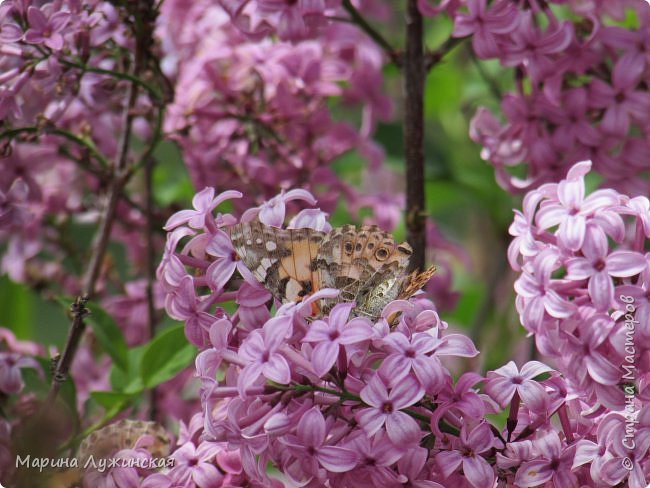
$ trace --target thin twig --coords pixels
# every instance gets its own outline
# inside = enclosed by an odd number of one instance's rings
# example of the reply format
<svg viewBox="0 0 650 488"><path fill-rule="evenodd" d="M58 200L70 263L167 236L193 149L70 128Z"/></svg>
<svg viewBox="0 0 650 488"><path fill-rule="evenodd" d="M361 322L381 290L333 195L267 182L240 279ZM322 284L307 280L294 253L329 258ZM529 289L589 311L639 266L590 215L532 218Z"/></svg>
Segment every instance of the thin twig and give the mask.
<svg viewBox="0 0 650 488"><path fill-rule="evenodd" d="M370 37L384 50L390 59L397 67L401 67L402 63L402 60L399 52L393 48L389 42L371 25L366 20L351 2L350 0L343 0L342 4L344 8L348 13L355 24L356 24Z"/></svg>
<svg viewBox="0 0 650 488"><path fill-rule="evenodd" d="M410 269L424 269L426 244L425 223L424 160L424 85L425 71L423 45L423 20L417 6L417 0L408 0L406 15L406 46L404 64L404 95L405 99L404 126L404 141L406 165L406 216L407 238L414 251L410 261Z"/></svg>
<svg viewBox="0 0 650 488"><path fill-rule="evenodd" d="M136 76L126 73L109 70L87 65L78 62L62 59L58 59L59 63L67 67L79 69L83 72L89 72L107 75L117 79L129 81L133 84L135 84L147 90L155 100L162 100L163 97L160 91L155 87Z"/></svg>
<svg viewBox="0 0 650 488"><path fill-rule="evenodd" d="M480 62L471 48L468 48L469 55L481 78L484 80L487 85L489 90L496 100L501 101L502 97L501 89L496 82L486 71L484 67L481 62Z"/></svg>
<svg viewBox="0 0 650 488"><path fill-rule="evenodd" d="M151 40L151 28L141 19L148 14L140 7L151 8L151 2L138 3L134 10L135 21L134 33L136 41L136 46L132 74L127 75L130 82L127 91L127 100L123 108L122 116L123 120L123 130L118 149L112 176L107 192L106 201L91 248L91 252L87 268L82 280L82 292L80 300L86 301L94 296L102 265L110 237L118 203L123 189L131 173L128 157L128 151L131 143L132 127L134 118L133 109L136 103L138 94L138 87L142 85L139 81L139 76L146 63L146 57ZM82 314L78 314L81 318L77 319L75 315L63 353L56 366L54 378L45 408L51 405L55 400L62 383L66 378L85 328Z"/></svg>
<svg viewBox="0 0 650 488"><path fill-rule="evenodd" d="M442 59L456 47L461 44L467 38L458 38L450 37L440 46L436 49L428 52L425 56L425 70L428 72L435 66L442 61Z"/></svg>
<svg viewBox="0 0 650 488"><path fill-rule="evenodd" d="M70 309L72 314L72 321L71 326L64 351L60 357L53 372L53 381L44 406L51 406L57 396L62 385L66 379L74 354L71 352L76 350L82 335L81 332L85 329L85 324L83 320L89 312L85 306L89 297L81 296L75 300Z"/></svg>
<svg viewBox="0 0 650 488"><path fill-rule="evenodd" d="M91 155L100 163L102 167L106 168L110 167L110 163L107 157L102 154L92 141L77 135L67 130L56 127L46 125L45 127L30 126L11 129L4 132L0 133L0 140L5 139L11 139L23 133L40 134L40 133L57 135L65 138L88 150Z"/></svg>

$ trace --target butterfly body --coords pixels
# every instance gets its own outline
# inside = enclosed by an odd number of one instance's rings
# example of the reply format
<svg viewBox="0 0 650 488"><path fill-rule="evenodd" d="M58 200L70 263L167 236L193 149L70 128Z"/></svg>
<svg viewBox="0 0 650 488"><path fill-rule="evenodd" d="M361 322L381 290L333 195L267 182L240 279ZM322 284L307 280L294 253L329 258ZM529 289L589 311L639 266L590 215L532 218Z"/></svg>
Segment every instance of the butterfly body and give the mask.
<svg viewBox="0 0 650 488"><path fill-rule="evenodd" d="M353 311L354 315L377 318L386 304L398 298L407 298L424 285L433 272L433 267L423 273L408 274L407 267L412 250L407 243L397 244L390 234L382 231L376 226L363 226L359 228L348 225L325 232L308 229L281 229L264 225L258 221L234 225L224 229L229 234L236 253L259 282L263 284L276 298L283 302L298 301L322 288L340 289L339 297L321 300L319 306L321 314L327 314L337 302L356 302L357 306ZM413 290L413 283L417 279L421 284Z"/></svg>

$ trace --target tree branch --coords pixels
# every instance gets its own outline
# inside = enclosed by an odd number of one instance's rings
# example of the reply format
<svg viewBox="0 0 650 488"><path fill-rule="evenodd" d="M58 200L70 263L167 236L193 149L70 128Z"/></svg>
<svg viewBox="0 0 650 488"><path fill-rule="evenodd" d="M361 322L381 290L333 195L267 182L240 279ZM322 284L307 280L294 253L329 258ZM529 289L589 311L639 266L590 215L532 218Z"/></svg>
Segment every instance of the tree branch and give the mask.
<svg viewBox="0 0 650 488"><path fill-rule="evenodd" d="M138 97L138 87L142 85L138 78L145 66L149 47L152 41L151 12L153 6L151 1L140 1L126 7L133 8L134 22L134 34L136 45L132 73L128 75L129 82L126 99L122 113L123 127L111 180L107 192L106 201L91 248L91 253L87 268L82 280L82 291L80 300L84 301L93 298L114 222L118 202L123 189L130 175L130 166L128 158L128 151L131 143L132 127L134 116L133 111ZM63 353L56 365L54 377L45 408L55 401L62 383L66 379L85 327L82 314L76 314L73 320Z"/></svg>
<svg viewBox="0 0 650 488"><path fill-rule="evenodd" d="M69 351L76 350L81 338L81 332L85 327L84 318L88 315L89 311L85 306L88 299L86 296L79 296L75 301L70 308L72 316L72 321L65 348L63 354L59 358L53 371L53 381L46 401L43 405L44 409L52 405L57 396L60 389L67 377L68 372L72 362L73 356Z"/></svg>
<svg viewBox="0 0 650 488"><path fill-rule="evenodd" d="M11 139L20 134L35 134L36 136L41 133L57 135L67 139L88 150L91 155L100 163L103 168L109 168L110 164L109 160L99 150L92 141L77 135L67 130L52 126L44 125L44 127L32 126L22 127L8 130L4 132L0 133L0 140L5 139Z"/></svg>
<svg viewBox="0 0 650 488"><path fill-rule="evenodd" d="M355 24L356 24L384 50L391 61L398 67L402 67L402 59L399 52L395 50L385 38L372 26L366 20L351 2L350 0L343 0L342 4L344 8L348 13Z"/></svg>
<svg viewBox="0 0 650 488"><path fill-rule="evenodd" d="M406 23L406 47L404 63L404 95L405 99L404 126L404 141L406 165L406 216L407 238L414 251L410 261L410 268L422 270L425 264L426 237L425 230L424 154L424 87L425 69L423 47L423 20L417 6L417 0L407 0Z"/></svg>
<svg viewBox="0 0 650 488"><path fill-rule="evenodd" d="M456 38L450 37L440 46L436 49L427 53L425 57L425 70L428 72L439 63L441 62L444 57L454 49L454 48L463 43L466 38Z"/></svg>
<svg viewBox="0 0 650 488"><path fill-rule="evenodd" d="M133 84L135 84L143 88L150 93L151 96L156 100L162 100L163 97L160 91L155 87L136 76L126 73L104 69L87 65L77 62L63 59L59 59L58 62L66 67L78 69L84 72L90 72L110 76L117 79L129 81Z"/></svg>

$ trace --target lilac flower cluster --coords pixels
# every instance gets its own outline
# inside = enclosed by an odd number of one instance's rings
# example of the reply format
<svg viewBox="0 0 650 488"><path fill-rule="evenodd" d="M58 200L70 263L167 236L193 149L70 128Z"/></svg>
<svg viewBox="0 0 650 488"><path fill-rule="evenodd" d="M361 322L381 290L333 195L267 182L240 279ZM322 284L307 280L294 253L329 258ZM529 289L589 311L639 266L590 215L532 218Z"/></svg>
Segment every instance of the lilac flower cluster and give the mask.
<svg viewBox="0 0 650 488"><path fill-rule="evenodd" d="M293 43L258 37L251 39L240 32L241 22L231 20L228 13L242 15L253 7L261 25L266 25L264 12L281 11L291 12L318 7L322 2L223 2L204 0L191 4L179 1L164 2L159 35L167 44L164 65L169 75L175 77L175 98L165 122L166 131L181 145L191 178L197 187L220 184L225 181L232 187L247 193L238 204L241 210L276 194L280 189L298 186L317 192L323 209L333 212L341 194L347 197L353 211L365 206L377 207L375 214L398 215L404 205L402 200L371 192L362 199L350 185L340 180L330 165L336 158L355 150L368 160L373 173L382 171L383 150L371 140L377 120L386 120L392 113L390 99L382 93L383 56L381 50L355 26L341 22L327 23L317 39ZM339 110L349 110L348 106L361 106L360 127L335 119L330 108L334 99ZM386 227L395 225L395 218L380 223Z"/></svg>
<svg viewBox="0 0 650 488"><path fill-rule="evenodd" d="M506 121L503 125L488 109L480 108L473 119L470 132L473 139L484 147L482 157L495 166L498 182L510 192L523 192L547 182L558 181L572 164L587 159L593 160L594 169L604 176L603 186L636 195L649 193L648 179L638 177L650 168L649 154L650 96L647 92L650 37L650 5L643 0L573 1L532 1L523 9L508 1L468 0L464 2L451 2L455 23L453 35L457 37L472 36L472 45L478 59L499 59L503 66L515 68L516 92L504 95L501 104ZM635 16L637 27L622 27L626 14Z"/></svg>
<svg viewBox="0 0 650 488"><path fill-rule="evenodd" d="M429 299L419 297L389 303L377 321L349 315L355 304L338 303L326 317L313 317L313 304L321 298L336 296L339 290L321 289L299 303L277 304L273 315L267 306L271 297L239 260L223 228L239 221L232 214L212 212L228 199L242 197L233 190L215 196L214 189L206 188L194 199L194 209L180 211L167 221L168 243L157 275L166 293L166 309L173 318L185 321L187 338L202 349L196 359L204 421L203 442L220 442L241 456L242 469L250 483L273 487L277 480L270 477L267 467L271 462L286 480L306 486L416 486L434 488L442 486L492 487L499 479L525 488L550 483L559 486L587 485L604 480L610 487L628 478L631 483L647 478L650 416L641 402L646 389L632 403L640 410L636 432L637 446L632 454L611 443L625 435L625 417L619 412L607 412L593 396L577 396L572 377L567 380L547 366L534 360L518 368L512 362L483 376L465 372L456 381L442 361L445 356L472 357L478 353L471 341L461 334L450 334ZM267 225L283 226L287 215L286 200L300 199L312 205L316 202L305 190L292 190L244 213L242 219L258 218ZM319 209L304 209L289 224L327 230L329 225ZM503 431L491 424L485 416L508 409L509 420ZM599 324L586 320L580 337L600 334ZM570 177L580 182L585 166L577 166ZM620 467L626 455L635 461L631 471ZM596 350L585 362L601 368ZM590 217L585 217L585 228L593 228ZM517 242L533 242L526 235ZM610 222L604 215L597 222ZM557 416L560 428L551 420ZM484 382L483 394L477 387Z"/></svg>
<svg viewBox="0 0 650 488"><path fill-rule="evenodd" d="M11 437L14 420L16 410L20 411L30 400L33 394L24 390L24 383L22 372L23 368L30 368L42 375L41 367L33 357L43 354L42 347L34 342L17 340L12 330L0 327L0 407L4 413L3 417L0 421L0 473L10 474L15 468L15 460L12 449L12 441Z"/></svg>
<svg viewBox="0 0 650 488"><path fill-rule="evenodd" d="M515 219L509 231L515 236L509 248L509 263L522 274L515 284L517 306L523 326L534 335L540 352L553 359L569 381L573 390L593 405L603 405L615 411L624 407L624 394L620 387L622 373L621 368L627 356L632 356L630 363L638 368L639 374L649 374L650 325L647 292L650 271L645 246L650 234L650 209L647 197L631 198L610 189L601 189L586 196L584 178L591 168L591 162L581 162L572 167L563 181L547 184L526 194L523 212L515 211ZM634 317L634 353L626 349L629 317Z"/></svg>
<svg viewBox="0 0 650 488"><path fill-rule="evenodd" d="M298 0L289 2L274 0L217 0L230 17L234 26L247 37L254 40L276 35L283 41L290 41L295 42L315 38L324 33L333 21L340 21L344 16L343 2L339 0ZM367 16L386 21L390 15L390 9L380 0L357 0L353 4Z"/></svg>
<svg viewBox="0 0 650 488"><path fill-rule="evenodd" d="M0 144L2 148L0 182L0 240L3 249L0 270L13 280L44 289L56 283L56 293L80 294L80 276L84 263L81 258L88 251L69 238L71 228L96 223L105 202L89 195L103 194L111 175L111 167L119 156L120 135L123 131L127 81L119 76L129 70L134 42L123 12L111 2L70 0L47 2L24 0L6 0L0 6ZM104 302L124 329L130 345L141 343L149 336L144 281L125 284L123 296L113 295ZM133 271L144 270L146 246L141 230L146 222L138 194L119 203L111 239L124 245ZM99 358L85 342L71 367L77 388L80 410L92 389L108 388L109 359ZM154 95L143 86L133 108L133 131L145 141L151 134L149 112ZM108 272L99 278L95 291L98 298L106 297Z"/></svg>
<svg viewBox="0 0 650 488"><path fill-rule="evenodd" d="M243 472L239 453L235 451L227 451L225 443L201 440L203 429L203 415L197 412L188 423L180 422L178 439L174 446L167 446L174 451L165 458L153 458L151 446L154 441L151 435L143 435L137 439L132 448L124 448L110 456L115 460L114 466L107 469L95 469L87 470L83 479L84 487L108 486L121 487L168 488L181 486L190 487L242 486L263 487L255 484L249 484Z"/></svg>
<svg viewBox="0 0 650 488"><path fill-rule="evenodd" d="M316 36L329 22L326 16L335 14L341 2L340 0L321 0L317 1L303 0L288 2L273 0L245 0L227 1L219 0L219 4L224 8L232 19L234 25L249 37L254 38L259 38L272 34L277 34L281 40L297 41Z"/></svg>
<svg viewBox="0 0 650 488"><path fill-rule="evenodd" d="M127 29L113 3L100 1L72 1L40 2L9 0L0 4L0 73L0 111L3 172L0 176L0 240L8 244L0 269L16 281L38 284L57 282L69 293L78 292L78 283L59 265L71 248L65 237L67 229L78 222L72 216L83 216L80 221L91 222L96 219L98 207L86 198L88 192L96 193L108 175L108 161L117 157L120 131L124 124L122 113L125 82L110 74L121 69L120 49L131 49L132 40L127 35ZM118 208L124 228L141 227L143 215L124 204ZM151 101L143 94L134 109L142 114ZM146 135L147 125L143 117L136 117L135 130ZM130 248L142 247L136 239L124 240Z"/></svg>
<svg viewBox="0 0 650 488"><path fill-rule="evenodd" d="M510 265L521 273L515 285L517 296L516 304L524 327L535 337L537 349L556 364L566 381L566 392L574 407L591 419L578 428L585 438L577 444L575 464L590 463L593 481L604 480L611 485L619 483L628 475L620 464L625 457L636 460L629 474L629 486L644 486L650 468L648 446L650 359L650 308L648 304L649 256L646 251L647 240L650 236L650 204L645 196L630 198L611 189L602 189L586 195L584 178L591 168L591 162L576 163L561 182L545 184L525 195L523 212L517 211L510 231L514 238L509 249ZM632 443L625 441L626 423L631 418L639 421L634 448L625 451ZM606 413L611 411L627 413L627 420L619 413Z"/></svg>

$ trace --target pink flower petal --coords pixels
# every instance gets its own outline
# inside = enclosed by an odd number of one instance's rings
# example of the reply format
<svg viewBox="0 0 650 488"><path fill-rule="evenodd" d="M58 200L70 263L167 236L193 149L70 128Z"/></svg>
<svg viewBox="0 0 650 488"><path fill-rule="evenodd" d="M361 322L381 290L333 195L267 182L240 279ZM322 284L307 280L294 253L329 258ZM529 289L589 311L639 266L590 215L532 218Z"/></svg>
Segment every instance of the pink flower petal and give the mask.
<svg viewBox="0 0 650 488"><path fill-rule="evenodd" d="M486 382L485 389L486 393L493 399L503 408L510 402L516 390L510 379L506 378L491 378Z"/></svg>
<svg viewBox="0 0 650 488"><path fill-rule="evenodd" d="M420 400L424 395L424 390L417 380L412 377L407 377L390 390L389 398L393 401L393 407L396 409L401 409L410 406Z"/></svg>
<svg viewBox="0 0 650 488"><path fill-rule="evenodd" d="M585 239L586 223L584 216L579 214L575 215L568 215L564 221L560 226L558 233L558 236L561 242L566 245L570 249L576 251L581 248Z"/></svg>
<svg viewBox="0 0 650 488"><path fill-rule="evenodd" d="M594 274L589 280L588 287L589 294L594 304L598 310L605 310L609 308L612 303L614 296L614 287L611 279L606 271L601 271Z"/></svg>
<svg viewBox="0 0 650 488"><path fill-rule="evenodd" d="M517 388L522 401L529 407L531 411L538 413L545 413L548 402L548 397L545 388L538 383L532 380L528 380L521 383Z"/></svg>
<svg viewBox="0 0 650 488"><path fill-rule="evenodd" d="M524 462L517 471L515 478L515 484L523 488L539 486L548 481L553 477L554 471L548 467L549 462L546 460L536 460L532 461Z"/></svg>
<svg viewBox="0 0 650 488"><path fill-rule="evenodd" d="M547 290L544 299L544 305L547 312L552 316L556 318L566 318L571 316L576 310L576 305L561 298L559 294L552 290Z"/></svg>
<svg viewBox="0 0 650 488"><path fill-rule="evenodd" d="M289 365L284 357L279 354L273 354L263 366L263 374L269 379L277 383L284 384L290 383L291 379L291 371Z"/></svg>
<svg viewBox="0 0 650 488"><path fill-rule="evenodd" d="M538 226L542 229L548 229L561 223L567 215L566 209L560 205L554 204L544 206L537 212L535 220Z"/></svg>
<svg viewBox="0 0 650 488"><path fill-rule="evenodd" d="M468 481L476 488L490 487L494 485L495 477L494 470L483 457L475 455L473 456L468 456L463 458L463 472Z"/></svg>
<svg viewBox="0 0 650 488"><path fill-rule="evenodd" d="M461 464L463 459L459 452L454 450L449 451L442 451L437 454L435 458L436 464L445 478L449 477L453 473L456 471Z"/></svg>
<svg viewBox="0 0 650 488"><path fill-rule="evenodd" d="M311 361L315 371L318 376L321 377L327 373L332 367L337 359L340 347L338 343L327 341L323 341L316 345L313 352Z"/></svg>
<svg viewBox="0 0 650 488"><path fill-rule="evenodd" d="M40 9L34 6L30 6L27 11L27 16L30 27L40 32L47 28L48 24L47 18Z"/></svg>
<svg viewBox="0 0 650 488"><path fill-rule="evenodd" d="M320 464L326 469L331 472L339 473L349 471L355 468L358 462L358 456L356 452L346 448L335 446L323 446L318 451L317 458Z"/></svg>
<svg viewBox="0 0 650 488"><path fill-rule="evenodd" d="M370 380L366 386L361 390L360 395L364 403L379 408L388 397L388 392L385 385L377 373Z"/></svg>
<svg viewBox="0 0 650 488"><path fill-rule="evenodd" d="M390 440L397 446L410 446L418 444L423 434L417 423L412 417L405 413L400 411L397 411L388 416L386 420L386 431Z"/></svg>
<svg viewBox="0 0 650 488"><path fill-rule="evenodd" d="M558 197L562 205L568 209L580 209L582 203L584 199L585 191L584 180L580 177L575 179L569 179L560 181L557 188Z"/></svg>
<svg viewBox="0 0 650 488"><path fill-rule="evenodd" d="M576 280L586 279L590 277L595 274L595 270L591 262L586 259L582 258L573 258L566 261L567 273L567 279Z"/></svg>
<svg viewBox="0 0 650 488"><path fill-rule="evenodd" d="M532 360L523 365L520 371L521 376L529 379L533 379L541 374L546 373L553 371L553 369L547 365L538 361Z"/></svg>
<svg viewBox="0 0 650 488"><path fill-rule="evenodd" d="M307 447L318 447L322 445L325 440L326 434L326 427L324 417L318 408L314 407L309 410L303 415L298 423L297 428L298 435L303 444Z"/></svg>
<svg viewBox="0 0 650 488"><path fill-rule="evenodd" d="M479 354L479 352L474 345L470 338L461 334L448 334L441 339L440 345L436 350L436 355L449 355L465 357L473 357Z"/></svg>
<svg viewBox="0 0 650 488"><path fill-rule="evenodd" d="M638 274L645 270L648 264L644 256L640 253L629 251L615 251L606 258L607 267L607 271L611 276L620 277L630 277Z"/></svg>
<svg viewBox="0 0 650 488"><path fill-rule="evenodd" d="M592 353L591 355L585 357L585 364L590 376L598 383L606 385L616 385L620 379L621 373L618 368L606 359L602 354Z"/></svg>
<svg viewBox="0 0 650 488"><path fill-rule="evenodd" d="M373 436L382 426L386 420L384 415L380 415L375 408L367 408L358 411L355 415L355 418L361 427L368 436Z"/></svg>
<svg viewBox="0 0 650 488"><path fill-rule="evenodd" d="M621 56L615 64L612 75L613 86L621 91L634 87L639 82L644 71L644 64L640 63L636 63L634 58L627 56Z"/></svg>

